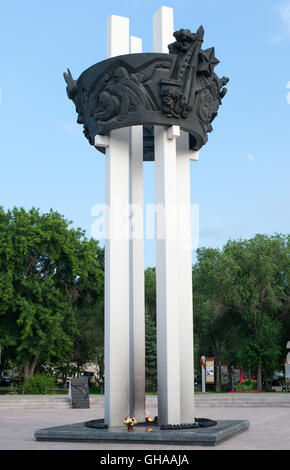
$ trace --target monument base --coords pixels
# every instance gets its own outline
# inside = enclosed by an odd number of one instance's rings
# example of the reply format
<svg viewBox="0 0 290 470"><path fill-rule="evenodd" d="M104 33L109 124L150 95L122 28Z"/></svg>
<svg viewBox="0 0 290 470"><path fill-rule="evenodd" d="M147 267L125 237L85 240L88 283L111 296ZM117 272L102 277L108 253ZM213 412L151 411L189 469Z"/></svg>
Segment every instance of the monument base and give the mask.
<svg viewBox="0 0 290 470"><path fill-rule="evenodd" d="M151 427L147 424L143 426L138 426L131 432L128 431L126 426L118 427L113 427L109 429L99 429L87 427L84 422L67 425L48 428L44 429L40 429L35 432L35 440L40 441L81 442L104 442L125 443L130 442L146 444L161 444L203 446L214 446L244 431L248 430L250 424L248 420L219 420L217 425L209 428L162 430L156 426Z"/></svg>

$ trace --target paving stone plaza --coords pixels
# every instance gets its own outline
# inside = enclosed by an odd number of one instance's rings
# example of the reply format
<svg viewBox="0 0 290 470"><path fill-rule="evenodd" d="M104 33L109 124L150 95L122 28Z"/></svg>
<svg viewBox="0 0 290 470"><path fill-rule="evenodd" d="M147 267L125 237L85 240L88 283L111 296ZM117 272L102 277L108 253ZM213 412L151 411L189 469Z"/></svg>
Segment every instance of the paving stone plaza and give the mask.
<svg viewBox="0 0 290 470"><path fill-rule="evenodd" d="M137 449L154 451L159 450L262 450L290 450L290 394L258 394L249 398L247 393L234 398L228 394L196 396L196 416L217 420L222 419L250 419L250 429L214 447L185 446L123 443L99 443L37 442L34 437L35 430L52 426L57 426L100 418L104 416L104 400L102 396L91 398L91 409L71 409L65 397L57 402L50 397L26 397L21 401L20 397L5 404L3 398L0 410L0 450L113 450L132 451ZM146 405L151 416L155 416L157 411L157 396L146 396Z"/></svg>

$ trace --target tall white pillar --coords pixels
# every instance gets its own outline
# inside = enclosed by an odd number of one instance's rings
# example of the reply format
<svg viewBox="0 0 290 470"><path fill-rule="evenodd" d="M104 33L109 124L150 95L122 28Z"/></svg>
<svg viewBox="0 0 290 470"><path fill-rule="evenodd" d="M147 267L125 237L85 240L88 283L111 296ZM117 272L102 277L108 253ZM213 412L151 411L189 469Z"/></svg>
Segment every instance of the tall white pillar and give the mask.
<svg viewBox="0 0 290 470"><path fill-rule="evenodd" d="M189 140L188 133L181 131L181 135L177 139L176 181L177 185L178 223L179 236L178 245L178 299L179 311L180 359L180 410L182 423L194 423L194 393L193 328L192 287L192 256L191 233L191 220L190 179L190 157L196 156L196 152L189 151Z"/></svg>
<svg viewBox="0 0 290 470"><path fill-rule="evenodd" d="M179 134L179 126L174 126L168 129L160 126L154 126L155 178L156 206L157 210L156 227L156 286L157 308L157 355L158 409L159 425L180 424L180 378L179 333L178 279L178 257L177 222L176 177L176 138ZM162 7L153 15L153 46L154 52L168 52L167 46L173 39L173 8Z"/></svg>
<svg viewBox="0 0 290 470"><path fill-rule="evenodd" d="M168 44L174 42L174 38L173 35L174 31L173 16L173 9L170 7L162 6L154 13L153 18L153 51L161 53L168 53Z"/></svg>
<svg viewBox="0 0 290 470"><path fill-rule="evenodd" d="M129 175L130 187L131 221L130 254L130 414L134 416L138 421L144 421L145 413L145 325L144 306L145 302L144 289L144 228L143 205L143 126L134 126L130 128L130 158L129 162L130 170L130 177ZM142 39L130 36L130 53L142 53Z"/></svg>
<svg viewBox="0 0 290 470"><path fill-rule="evenodd" d="M124 215L129 208L129 128L125 128L111 131L106 150L106 189L105 252L105 423L112 427L120 425L129 412L129 306L129 216ZM129 19L113 15L108 19L107 28L107 57L111 57L129 53Z"/></svg>
<svg viewBox="0 0 290 470"><path fill-rule="evenodd" d="M176 145L174 132L170 135L172 128L166 129L160 126L154 126L155 152L155 184L157 217L156 232L156 280L157 314L157 353L158 409L159 425L180 424L180 374L179 329L178 280L178 251L177 228L176 179ZM178 135L179 128L175 129Z"/></svg>
<svg viewBox="0 0 290 470"><path fill-rule="evenodd" d="M107 33L106 50L106 54L107 58L113 57L129 53L129 41L130 43L129 34L129 18L112 15L107 19Z"/></svg>

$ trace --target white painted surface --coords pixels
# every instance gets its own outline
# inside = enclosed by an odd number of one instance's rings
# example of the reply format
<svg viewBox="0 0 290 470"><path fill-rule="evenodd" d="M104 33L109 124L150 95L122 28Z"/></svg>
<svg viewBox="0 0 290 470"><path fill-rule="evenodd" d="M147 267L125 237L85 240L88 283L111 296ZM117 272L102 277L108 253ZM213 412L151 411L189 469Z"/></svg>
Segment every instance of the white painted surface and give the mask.
<svg viewBox="0 0 290 470"><path fill-rule="evenodd" d="M107 21L107 33L106 54L107 58L113 57L129 53L129 18L113 15L111 15Z"/></svg>
<svg viewBox="0 0 290 470"><path fill-rule="evenodd" d="M109 146L110 139L109 136L101 135L100 134L95 136L95 140L94 145L97 147L101 147L105 148Z"/></svg>
<svg viewBox="0 0 290 470"><path fill-rule="evenodd" d="M174 140L175 138L180 136L180 127L175 125L170 127L166 130L167 138L170 140Z"/></svg>
<svg viewBox="0 0 290 470"><path fill-rule="evenodd" d="M191 161L199 161L199 151L189 150L189 157Z"/></svg>
<svg viewBox="0 0 290 470"><path fill-rule="evenodd" d="M176 187L176 142L167 138L166 130L160 126L154 126L155 140L155 175L157 216L156 225L156 283L157 311L157 349L158 371L158 414L160 424L180 424L180 378L179 323L178 291L177 226Z"/></svg>
<svg viewBox="0 0 290 470"><path fill-rule="evenodd" d="M157 241L156 265L157 277L157 304L158 326L158 381L159 416L164 424L189 423L194 421L194 380L193 347L192 288L192 262L190 206L190 160L198 160L198 152L189 151L188 134L180 131L179 126L173 126L166 130L155 126L156 194L156 203L165 206L164 219L157 221L157 235L161 225L164 232L165 239ZM173 41L173 9L166 7L161 7L154 15L153 25L154 31L154 52L168 52L167 45Z"/></svg>
<svg viewBox="0 0 290 470"><path fill-rule="evenodd" d="M178 253L178 287L180 330L180 402L181 423L187 423L194 422L194 393L193 330L192 284L192 253L191 236L190 183L190 158L188 134L182 131L177 141L176 179L177 185L178 223L179 232Z"/></svg>
<svg viewBox="0 0 290 470"><path fill-rule="evenodd" d="M141 53L142 51L142 38L136 37L134 36L130 36L129 41L129 45L130 53Z"/></svg>
<svg viewBox="0 0 290 470"><path fill-rule="evenodd" d="M130 172L129 176L130 186L131 222L130 253L130 413L139 421L144 421L145 413L145 324L144 307L145 303L144 288L144 227L143 204L143 126L134 126L130 128ZM130 37L130 53L138 53L142 52L142 39L135 37Z"/></svg>
<svg viewBox="0 0 290 470"><path fill-rule="evenodd" d="M131 381L130 404L130 413L134 415L137 421L144 420L145 414L145 325L144 306L145 302L144 289L144 232L143 209L143 126L135 126L130 128L130 192L131 212L130 266L130 359Z"/></svg>
<svg viewBox="0 0 290 470"><path fill-rule="evenodd" d="M129 217L122 217L121 210L128 208L129 198L129 128L117 130L111 133L109 146L106 150L106 193L105 246L105 422L111 426L120 425L129 411L129 238Z"/></svg>
<svg viewBox="0 0 290 470"><path fill-rule="evenodd" d="M153 18L153 52L168 53L168 44L173 43L175 39L173 36L174 29L173 22L173 9L169 7L162 6L154 13Z"/></svg>
<svg viewBox="0 0 290 470"><path fill-rule="evenodd" d="M156 290L157 314L157 358L158 364L157 368L158 388L158 415L160 424L180 424L180 368L179 335L178 294L177 223L176 190L176 136L179 132L178 125L169 129L159 126L154 126L155 166L155 183L157 216L156 217ZM167 46L173 39L173 8L162 7L153 15L153 42L154 52L168 52Z"/></svg>
<svg viewBox="0 0 290 470"><path fill-rule="evenodd" d="M144 267L143 210L143 126L112 130L109 137L96 136L95 143L106 148L106 204L109 209L106 214L105 307L105 422L111 426L120 425L129 411L139 420L144 419L145 401L145 338L144 315ZM186 250L182 253L178 221L181 217L181 231L188 224L187 211L190 203L189 172L189 158L197 160L197 152L193 153L185 149L179 126L173 126L168 129L155 125L155 161L156 183L157 227L156 268L157 288L158 370L159 419L161 424L175 424L192 421L193 402L190 398L193 387L192 344L189 331L190 322L189 313L192 309L189 281L189 268L191 274L191 257L186 256L191 249L185 240ZM128 53L141 52L142 44L141 38L129 37L129 19L113 15L108 19L107 56L111 57ZM154 16L154 52L168 52L167 45L173 41L173 9L162 6ZM125 214L131 202L133 211L130 224ZM184 156L176 163L176 141L179 137L179 154ZM184 334L186 345L180 349L180 339ZM180 204L186 200L186 208L183 214ZM177 192L177 186L184 185L183 192ZM129 243L129 228L133 229ZM181 310L184 323L179 318ZM188 375L190 367L192 373Z"/></svg>
<svg viewBox="0 0 290 470"><path fill-rule="evenodd" d="M129 207L129 127L111 131L109 141L109 145L106 149L106 207L107 205L105 224L105 422L110 426L120 425L129 412L129 296L129 217L124 216ZM113 16L108 19L107 26L107 58L123 54L129 53L129 22L127 18Z"/></svg>

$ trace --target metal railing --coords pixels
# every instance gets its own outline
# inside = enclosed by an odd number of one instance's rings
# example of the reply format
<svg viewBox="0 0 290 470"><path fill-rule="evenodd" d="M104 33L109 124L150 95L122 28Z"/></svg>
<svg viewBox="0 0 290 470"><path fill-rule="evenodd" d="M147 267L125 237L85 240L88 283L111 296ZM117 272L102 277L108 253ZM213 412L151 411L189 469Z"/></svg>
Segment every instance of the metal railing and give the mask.
<svg viewBox="0 0 290 470"><path fill-rule="evenodd" d="M20 394L24 395L24 387L10 387L12 386L4 387L6 386L2 387L0 385L0 395L2 391L3 392L7 392L2 394ZM62 392L68 393L68 388L55 388L45 387L43 394L46 395L51 391Z"/></svg>
<svg viewBox="0 0 290 470"><path fill-rule="evenodd" d="M67 387L63 388L54 388L46 387L45 385L45 389L44 394L46 395L48 391L66 391L64 392L68 393L68 389Z"/></svg>
<svg viewBox="0 0 290 470"><path fill-rule="evenodd" d="M3 391L7 392L7 394L14 393L22 393L20 394L24 395L24 388L22 387L12 387L8 386L10 387L0 387L0 392Z"/></svg>

